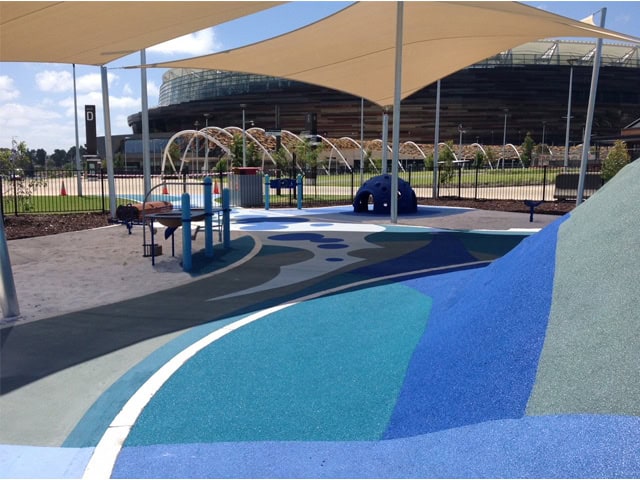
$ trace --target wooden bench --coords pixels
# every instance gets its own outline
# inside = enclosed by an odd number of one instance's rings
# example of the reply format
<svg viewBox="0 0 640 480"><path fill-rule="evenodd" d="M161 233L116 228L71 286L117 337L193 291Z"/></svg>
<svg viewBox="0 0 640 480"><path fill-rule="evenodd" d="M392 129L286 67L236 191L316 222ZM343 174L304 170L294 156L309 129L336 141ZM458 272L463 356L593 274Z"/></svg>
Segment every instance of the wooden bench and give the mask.
<svg viewBox="0 0 640 480"><path fill-rule="evenodd" d="M555 199L559 200L576 199L579 180L579 174L575 173L562 173L557 175L555 182L555 190L554 195ZM587 173L585 179L583 197L587 198L600 188L603 184L603 183L600 173Z"/></svg>

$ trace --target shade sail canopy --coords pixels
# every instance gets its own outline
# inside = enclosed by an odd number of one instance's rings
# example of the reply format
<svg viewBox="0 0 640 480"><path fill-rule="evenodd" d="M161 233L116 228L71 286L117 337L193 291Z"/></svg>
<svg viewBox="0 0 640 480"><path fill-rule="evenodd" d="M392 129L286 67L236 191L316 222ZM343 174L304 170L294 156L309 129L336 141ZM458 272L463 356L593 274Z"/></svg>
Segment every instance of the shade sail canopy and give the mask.
<svg viewBox="0 0 640 480"><path fill-rule="evenodd" d="M287 34L241 48L183 60L149 65L155 67L173 68L177 67L235 71L281 77L327 87L362 97L381 106L393 105L397 2L375 2L356 3L320 21ZM597 27L590 23L574 20L515 2L411 2L404 3L404 14L401 98L406 97L441 78L498 53L534 40L553 37L598 37L630 43L640 43L640 39Z"/></svg>
<svg viewBox="0 0 640 480"><path fill-rule="evenodd" d="M89 65L104 65L114 60L157 44L275 6L284 2L257 2L235 1L203 2L130 1L104 2L82 1L52 2L0 1L0 62L36 62L71 63Z"/></svg>

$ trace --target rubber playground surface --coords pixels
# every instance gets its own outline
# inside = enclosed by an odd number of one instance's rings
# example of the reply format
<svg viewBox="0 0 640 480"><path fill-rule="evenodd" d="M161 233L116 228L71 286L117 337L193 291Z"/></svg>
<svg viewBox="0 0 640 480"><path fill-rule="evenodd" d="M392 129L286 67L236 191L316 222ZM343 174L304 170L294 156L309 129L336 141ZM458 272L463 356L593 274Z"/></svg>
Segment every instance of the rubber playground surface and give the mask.
<svg viewBox="0 0 640 480"><path fill-rule="evenodd" d="M249 233L234 240L227 251L217 245L213 263L195 254L193 283L140 298L2 330L2 393L13 417L2 419L0 455L1 477L223 478L592 477L640 477L640 397L637 314L622 285L637 285L637 260L618 248L594 267L594 250L620 236L626 217L611 219L610 204L637 187L630 173L565 217L549 220L539 233L523 230L450 229L424 226L421 220L439 218L444 222L472 213L465 209L422 209L415 220L396 225L375 218L357 219L345 209L319 209L315 211L235 211L231 228ZM71 382L83 382L89 398L50 397ZM604 277L608 286L605 299L593 293L594 281L602 292ZM592 222L599 221L601 233L593 231Z"/></svg>

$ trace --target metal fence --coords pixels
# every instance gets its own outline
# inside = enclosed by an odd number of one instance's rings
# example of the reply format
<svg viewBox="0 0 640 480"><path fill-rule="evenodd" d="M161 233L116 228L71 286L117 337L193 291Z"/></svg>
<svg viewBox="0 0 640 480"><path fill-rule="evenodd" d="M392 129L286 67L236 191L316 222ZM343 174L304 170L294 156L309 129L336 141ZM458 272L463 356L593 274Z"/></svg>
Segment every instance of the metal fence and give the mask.
<svg viewBox="0 0 640 480"><path fill-rule="evenodd" d="M558 199L575 199L579 169L558 167L531 167L491 168L457 165L452 167L439 169L436 197L475 200L513 200L554 201ZM4 215L43 213L110 212L109 183L105 171L91 176L85 172L48 170L31 177L10 176L0 177L0 206ZM223 188L230 188L232 205L243 207L265 207L265 192L269 190L269 208L298 206L299 191L296 176L275 170L252 175L214 174L214 194L220 194ZM363 182L380 174L376 172L345 172L324 174L302 176L302 205L306 207L351 204ZM192 185L202 180L203 175L183 174L174 176L151 176L152 197L146 200L159 200L178 201L184 191L193 191L196 196L202 191ZM145 201L144 176L116 172L114 179L116 206ZM429 169L400 171L399 177L410 183L419 201L425 203L434 198L434 173ZM584 192L585 198L591 195L602 185L599 165L590 165Z"/></svg>

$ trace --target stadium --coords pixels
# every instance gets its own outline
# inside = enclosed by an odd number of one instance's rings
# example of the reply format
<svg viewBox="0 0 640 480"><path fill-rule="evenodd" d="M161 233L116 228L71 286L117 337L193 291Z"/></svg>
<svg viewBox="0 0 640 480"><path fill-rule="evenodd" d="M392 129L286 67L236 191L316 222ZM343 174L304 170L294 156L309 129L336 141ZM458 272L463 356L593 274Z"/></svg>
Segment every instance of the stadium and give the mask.
<svg viewBox="0 0 640 480"><path fill-rule="evenodd" d="M454 143L463 158L474 154L469 145L498 146L497 155L505 155L504 144L512 144L518 149L529 132L536 144L549 145L549 162L560 161L566 142L568 102L571 95L571 108L568 139L573 161L580 157L575 148L582 144L596 42L545 40L528 43L484 60L441 80L440 141ZM262 130L280 129L297 134L303 132L320 135L346 151L344 156L351 165L357 156L352 152L354 144L337 141L346 137L359 141L362 120L364 146L375 152L376 146L370 142L382 138L383 109L359 98L330 89L283 79L234 72L173 69L163 75L158 107L149 109L149 124L152 137L168 139L175 132L201 129L206 126L224 128L231 126L241 127L244 116L246 130L253 129L255 139L271 151L276 141L263 134ZM640 117L640 91L637 87L640 76L640 54L636 45L603 44L591 145L609 145ZM436 84L431 84L402 102L400 140L422 146L424 155L434 142L436 110ZM138 112L127 118L134 135L126 137L130 165L135 165L141 156L142 114ZM626 139L633 157L640 147L637 133ZM124 141L114 137L115 152L122 151ZM401 152L403 157L421 155L415 152ZM363 82L370 75L376 72L363 72Z"/></svg>

